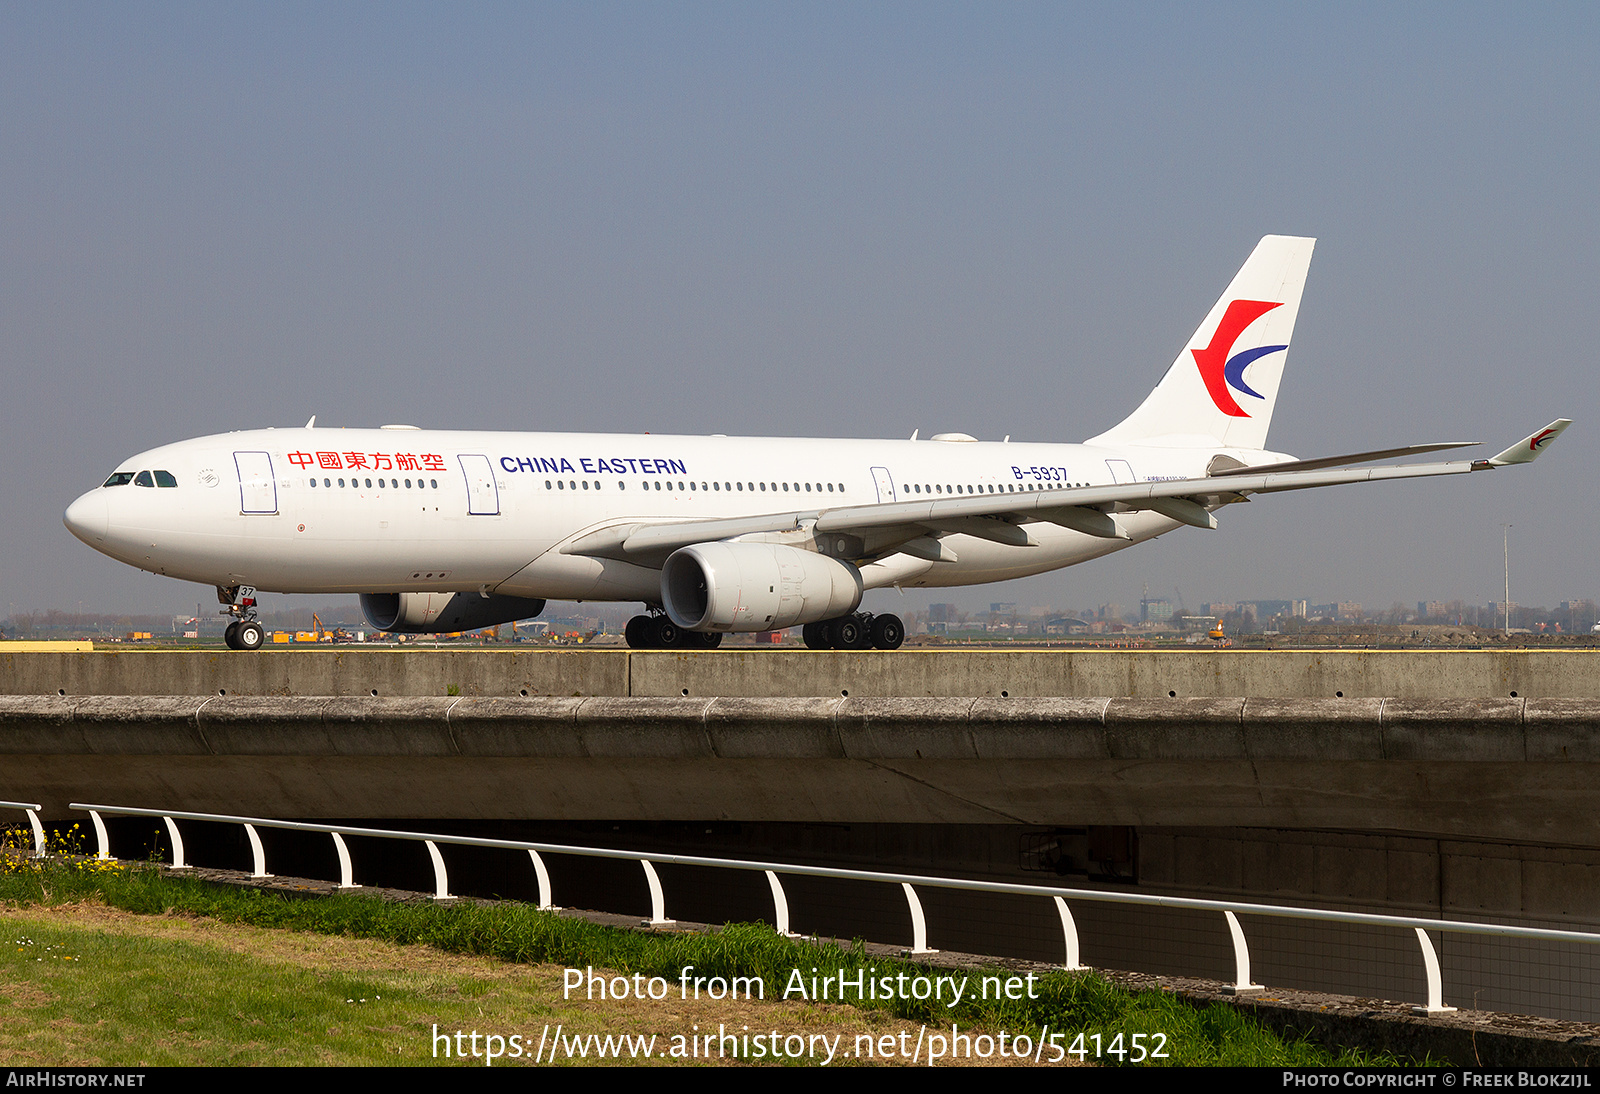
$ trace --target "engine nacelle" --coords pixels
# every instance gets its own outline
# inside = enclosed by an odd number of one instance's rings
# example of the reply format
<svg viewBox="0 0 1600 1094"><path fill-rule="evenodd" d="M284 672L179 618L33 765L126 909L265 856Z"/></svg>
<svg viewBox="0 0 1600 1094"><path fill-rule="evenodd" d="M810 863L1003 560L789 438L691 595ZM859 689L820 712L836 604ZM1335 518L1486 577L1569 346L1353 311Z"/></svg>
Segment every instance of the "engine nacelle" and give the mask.
<svg viewBox="0 0 1600 1094"><path fill-rule="evenodd" d="M855 566L827 556L778 544L759 542L713 542L682 548L668 558L662 570L662 604L673 623L687 630L707 632L761 632L836 618L851 613L861 601L864 584Z"/></svg>
<svg viewBox="0 0 1600 1094"><path fill-rule="evenodd" d="M504 596L483 597L476 593L437 592L360 594L360 604L367 621L380 631L404 633L448 633L478 629L538 616L545 609L545 600Z"/></svg>

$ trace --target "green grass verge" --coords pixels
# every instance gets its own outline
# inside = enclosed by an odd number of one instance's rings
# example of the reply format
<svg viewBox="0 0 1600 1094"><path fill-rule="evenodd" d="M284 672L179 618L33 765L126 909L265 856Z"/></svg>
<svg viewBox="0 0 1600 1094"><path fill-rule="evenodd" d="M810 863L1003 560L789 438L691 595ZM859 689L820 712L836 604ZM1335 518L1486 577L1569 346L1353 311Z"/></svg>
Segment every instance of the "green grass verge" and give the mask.
<svg viewBox="0 0 1600 1094"><path fill-rule="evenodd" d="M205 939L125 936L50 918L8 917L0 966L5 980L6 1021L0 1024L0 1060L11 1066L317 1066L428 1063L428 1030L435 1021L449 1028L482 1028L490 1021L500 1028L522 1028L544 1001L526 985L495 983L477 977L402 969L344 970L305 968L280 958L231 952Z"/></svg>
<svg viewBox="0 0 1600 1094"><path fill-rule="evenodd" d="M447 953L487 956L506 962L603 969L666 979L676 997L682 971L690 965L700 977L760 977L769 999L779 996L798 968L804 978L865 970L869 980L900 976L950 976L952 971L870 956L860 947L820 947L783 938L764 925L734 924L711 934L658 934L609 928L511 903L489 906L403 905L354 894L304 900L165 875L148 867L110 869L92 864L23 866L0 871L0 902L16 906L93 901L140 915L183 914L260 927L430 946ZM1349 1066L1406 1064L1413 1061L1349 1050L1334 1053L1304 1040L1286 1040L1252 1018L1228 1006L1193 1007L1161 992L1128 992L1097 975L1054 973L1037 977L1032 999L976 999L980 974L973 974L967 997L953 1008L933 999L844 997L845 1002L946 1031L952 1026L1040 1037L1041 1030L1058 1035L1062 1049L1078 1044L1100 1063L1131 1062L1135 1033L1146 1047L1164 1046L1167 1057L1146 1062L1182 1066ZM257 1015L278 1005L263 996L244 1008L215 1002L213 1009ZM225 987L235 976L221 969L201 976ZM284 1000L305 998L293 984L284 984ZM152 1013L158 1025L173 1017L157 1006ZM349 1061L369 1058L351 1047ZM361 994L361 985L350 985L351 998ZM339 987L328 998L346 998ZM237 1030L218 1033L231 1041Z"/></svg>

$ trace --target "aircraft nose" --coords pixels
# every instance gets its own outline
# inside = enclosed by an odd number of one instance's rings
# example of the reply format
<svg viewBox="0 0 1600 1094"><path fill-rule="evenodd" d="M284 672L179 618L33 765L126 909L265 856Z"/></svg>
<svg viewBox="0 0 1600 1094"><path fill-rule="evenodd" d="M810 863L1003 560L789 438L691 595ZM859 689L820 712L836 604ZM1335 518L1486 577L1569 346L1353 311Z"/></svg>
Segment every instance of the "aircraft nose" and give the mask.
<svg viewBox="0 0 1600 1094"><path fill-rule="evenodd" d="M108 530L109 514L108 502L102 490L95 490L81 496L68 507L64 515L64 524L79 539L92 546L97 546L104 541Z"/></svg>

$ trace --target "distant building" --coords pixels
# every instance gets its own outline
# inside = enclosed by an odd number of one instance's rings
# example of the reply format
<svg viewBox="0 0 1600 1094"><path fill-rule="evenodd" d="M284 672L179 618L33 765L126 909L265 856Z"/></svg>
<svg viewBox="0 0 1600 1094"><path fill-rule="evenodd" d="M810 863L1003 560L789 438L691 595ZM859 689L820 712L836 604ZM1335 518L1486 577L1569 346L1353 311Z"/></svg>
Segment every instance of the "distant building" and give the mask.
<svg viewBox="0 0 1600 1094"><path fill-rule="evenodd" d="M1581 627L1586 628L1592 627L1597 621L1596 603L1590 599L1562 601L1560 608L1561 612L1567 616L1569 628L1575 631Z"/></svg>
<svg viewBox="0 0 1600 1094"><path fill-rule="evenodd" d="M1174 607L1170 600L1164 599L1141 599L1140 618L1142 622L1169 622L1173 615Z"/></svg>
<svg viewBox="0 0 1600 1094"><path fill-rule="evenodd" d="M1256 620L1266 620L1276 616L1288 617L1294 615L1293 607L1296 602L1285 600L1260 600L1251 602L1246 605L1252 609ZM1299 615L1304 615L1303 608ZM1304 602L1297 602L1303 605Z"/></svg>

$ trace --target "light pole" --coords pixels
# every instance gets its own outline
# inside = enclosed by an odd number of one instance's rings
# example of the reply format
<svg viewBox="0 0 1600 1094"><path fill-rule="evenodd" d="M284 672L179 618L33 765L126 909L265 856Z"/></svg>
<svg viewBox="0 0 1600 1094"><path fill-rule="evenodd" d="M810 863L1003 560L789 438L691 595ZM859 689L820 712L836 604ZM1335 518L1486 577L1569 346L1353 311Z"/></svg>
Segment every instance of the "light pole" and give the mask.
<svg viewBox="0 0 1600 1094"><path fill-rule="evenodd" d="M1508 523L1502 523L1505 576L1505 589L1503 605L1504 619L1504 636L1509 640L1509 611L1510 607L1509 592L1509 529L1512 525Z"/></svg>

